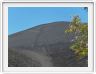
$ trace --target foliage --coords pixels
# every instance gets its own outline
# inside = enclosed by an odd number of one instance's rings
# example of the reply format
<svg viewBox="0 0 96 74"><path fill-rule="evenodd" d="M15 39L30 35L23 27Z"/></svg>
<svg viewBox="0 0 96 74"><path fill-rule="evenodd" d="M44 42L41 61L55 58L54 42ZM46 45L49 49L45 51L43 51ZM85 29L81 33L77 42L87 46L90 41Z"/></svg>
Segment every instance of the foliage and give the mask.
<svg viewBox="0 0 96 74"><path fill-rule="evenodd" d="M88 25L86 24L81 23L81 21L79 17L80 16L74 16L71 23L70 23L69 27L65 32L69 33L70 31L72 33L73 32L75 36L74 37L73 42L74 42L71 47L71 48L77 56L79 59L83 58L87 56L88 56Z"/></svg>
<svg viewBox="0 0 96 74"><path fill-rule="evenodd" d="M88 7L84 7L84 11L85 9L88 13Z"/></svg>

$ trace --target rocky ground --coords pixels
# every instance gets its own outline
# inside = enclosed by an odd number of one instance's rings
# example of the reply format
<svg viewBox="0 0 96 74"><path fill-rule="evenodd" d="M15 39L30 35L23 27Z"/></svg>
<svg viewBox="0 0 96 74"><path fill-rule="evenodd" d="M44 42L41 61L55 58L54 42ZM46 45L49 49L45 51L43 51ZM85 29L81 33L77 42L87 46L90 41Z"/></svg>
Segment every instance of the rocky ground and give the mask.
<svg viewBox="0 0 96 74"><path fill-rule="evenodd" d="M74 36L74 34L70 33L65 33L65 31L68 27L69 26L69 22L52 22L54 23L50 23L37 26L20 32L10 35L9 34L8 41L8 47L9 45L8 52L8 66L11 67L84 67L88 66L87 61L86 63L87 57L83 59L79 60L77 60L76 56L72 50L71 51L70 47L73 43L72 40Z"/></svg>

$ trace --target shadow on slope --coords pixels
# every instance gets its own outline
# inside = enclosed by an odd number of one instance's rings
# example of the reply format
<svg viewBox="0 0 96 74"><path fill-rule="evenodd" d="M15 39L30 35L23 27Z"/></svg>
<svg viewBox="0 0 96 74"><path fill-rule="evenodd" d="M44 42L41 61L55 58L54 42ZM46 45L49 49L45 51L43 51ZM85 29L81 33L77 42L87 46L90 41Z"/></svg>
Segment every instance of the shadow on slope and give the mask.
<svg viewBox="0 0 96 74"><path fill-rule="evenodd" d="M11 50L8 50L8 66L11 67L32 67L32 66L36 67L40 67L41 66L39 62L33 60L23 54L20 54L19 52Z"/></svg>

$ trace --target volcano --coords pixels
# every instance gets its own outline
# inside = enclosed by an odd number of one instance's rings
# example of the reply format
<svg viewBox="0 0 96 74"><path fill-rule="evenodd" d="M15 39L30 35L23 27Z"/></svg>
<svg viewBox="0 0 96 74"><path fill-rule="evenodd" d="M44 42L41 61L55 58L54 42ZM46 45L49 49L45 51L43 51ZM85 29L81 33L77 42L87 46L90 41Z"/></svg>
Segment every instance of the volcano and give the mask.
<svg viewBox="0 0 96 74"><path fill-rule="evenodd" d="M44 24L30 28L26 30L12 34L8 36L8 66L11 67L87 67L88 65L89 64L85 61L89 58L87 57L80 60L77 60L76 56L70 47L73 43L73 41L72 41L75 35L73 34L75 33L65 33L65 30L68 29L70 22L67 22L61 21L59 22L55 22Z"/></svg>

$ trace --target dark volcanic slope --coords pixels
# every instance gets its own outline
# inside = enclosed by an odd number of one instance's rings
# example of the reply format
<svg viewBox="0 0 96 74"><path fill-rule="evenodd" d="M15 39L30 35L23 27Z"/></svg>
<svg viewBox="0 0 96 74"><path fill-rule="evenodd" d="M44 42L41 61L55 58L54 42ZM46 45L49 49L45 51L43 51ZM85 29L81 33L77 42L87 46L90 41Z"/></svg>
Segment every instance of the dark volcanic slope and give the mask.
<svg viewBox="0 0 96 74"><path fill-rule="evenodd" d="M87 66L86 62L85 64L85 59L79 61L78 62L74 56L74 53L71 51L70 46L72 44L72 40L74 36L74 34L70 33L71 34L63 32L68 28L69 24L68 22L52 22L54 23L50 23L37 26L33 28L28 29L21 32L19 32L9 36L8 42L9 44L9 57L7 58L12 59L7 62L9 62L9 66L33 66L32 63L34 61L39 62L34 64L36 64L35 66L48 66L52 67L50 66L63 67L74 67L79 66L77 67L83 66ZM23 59L22 58L22 56L20 56L21 58L21 59L15 58L11 56L19 57L17 55L23 55L28 57L29 59L30 57L29 61L32 61L30 65L30 63L26 61L28 59L25 59L25 63L29 64L27 65L23 64L21 65L17 65L21 63L17 62ZM16 54L12 54L12 56L10 52L12 52L15 51L15 53L19 53L16 55ZM14 59L16 64L11 64Z"/></svg>

